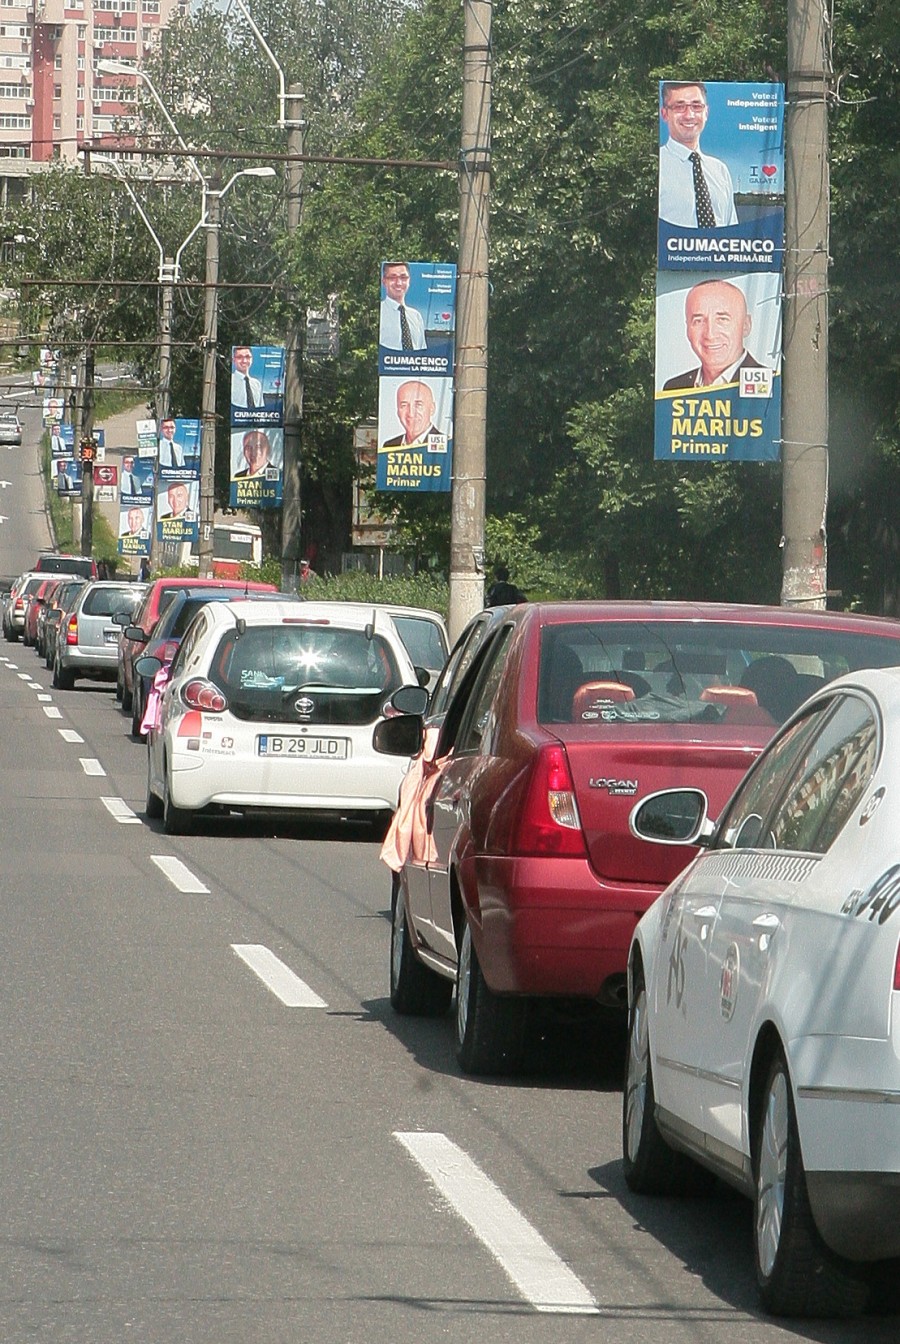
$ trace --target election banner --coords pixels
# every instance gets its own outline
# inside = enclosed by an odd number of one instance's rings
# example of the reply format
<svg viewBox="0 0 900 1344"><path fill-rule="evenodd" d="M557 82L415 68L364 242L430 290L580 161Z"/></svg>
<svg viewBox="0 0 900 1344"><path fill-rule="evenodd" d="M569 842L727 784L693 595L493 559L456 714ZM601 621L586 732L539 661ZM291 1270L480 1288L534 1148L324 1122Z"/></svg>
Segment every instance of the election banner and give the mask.
<svg viewBox="0 0 900 1344"><path fill-rule="evenodd" d="M157 439L157 423L155 419L137 420L135 424L138 454L141 458L156 459L158 450Z"/></svg>
<svg viewBox="0 0 900 1344"><path fill-rule="evenodd" d="M166 418L160 422L158 441L158 484L163 485L178 481L187 482L199 481L201 422L196 418L179 418Z"/></svg>
<svg viewBox="0 0 900 1344"><path fill-rule="evenodd" d="M156 491L155 477L153 460L137 458L132 453L126 453L122 459L120 486L120 504L124 507L135 506L152 508Z"/></svg>
<svg viewBox="0 0 900 1344"><path fill-rule="evenodd" d="M784 246L784 87L776 83L688 82L662 81L659 86L659 128L658 269L708 272L726 268L734 270L782 270Z"/></svg>
<svg viewBox="0 0 900 1344"><path fill-rule="evenodd" d="M56 423L51 428L50 441L51 457L55 461L60 458L70 458L74 456L74 425Z"/></svg>
<svg viewBox="0 0 900 1344"><path fill-rule="evenodd" d="M379 406L377 436L376 490L448 492L452 485L453 393L455 322L456 266L450 263L394 261L382 262L379 325Z"/></svg>
<svg viewBox="0 0 900 1344"><path fill-rule="evenodd" d="M280 346L232 346L231 403L231 423L233 427L246 426L264 427L268 426L283 427L284 411L285 348Z"/></svg>
<svg viewBox="0 0 900 1344"><path fill-rule="evenodd" d="M120 506L119 519L118 552L124 556L149 556L151 548L151 531L153 515L152 507L131 506Z"/></svg>
<svg viewBox="0 0 900 1344"><path fill-rule="evenodd" d="M781 275L758 272L716 276L691 283L688 276L659 272L657 289L656 336L655 459L670 461L778 461L780 457L781 387Z"/></svg>
<svg viewBox="0 0 900 1344"><path fill-rule="evenodd" d="M379 381L378 449L376 476L376 490L447 491L451 489L453 384L450 378L412 379L382 377Z"/></svg>
<svg viewBox="0 0 900 1344"><path fill-rule="evenodd" d="M381 300L379 320L379 374L383 376L403 374L436 377L452 377L455 322L456 266L450 263L384 261L381 270Z"/></svg>
<svg viewBox="0 0 900 1344"><path fill-rule="evenodd" d="M69 498L80 498L82 491L82 463L76 458L58 458L54 463L54 480L57 493L60 497Z"/></svg>
<svg viewBox="0 0 900 1344"><path fill-rule="evenodd" d="M233 429L231 435L231 478L230 499L232 507L245 508L266 508L279 506L282 502L284 431L280 426L267 428Z"/></svg>
<svg viewBox="0 0 900 1344"><path fill-rule="evenodd" d="M197 540L199 536L199 480L192 481L175 479L167 483L160 481L156 500L157 540L168 542L180 542Z"/></svg>

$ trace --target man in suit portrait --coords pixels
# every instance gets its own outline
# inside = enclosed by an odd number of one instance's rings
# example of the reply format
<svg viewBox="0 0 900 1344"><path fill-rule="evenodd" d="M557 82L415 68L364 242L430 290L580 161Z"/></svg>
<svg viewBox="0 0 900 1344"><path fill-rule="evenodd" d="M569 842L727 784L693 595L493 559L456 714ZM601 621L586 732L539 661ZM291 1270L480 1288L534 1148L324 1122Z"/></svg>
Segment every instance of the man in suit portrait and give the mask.
<svg viewBox="0 0 900 1344"><path fill-rule="evenodd" d="M243 436L241 442L243 461L245 465L240 469L235 470L233 479L243 479L253 477L264 476L267 468L270 464L271 445L267 434L263 430L248 430Z"/></svg>
<svg viewBox="0 0 900 1344"><path fill-rule="evenodd" d="M734 200L734 186L728 167L723 161L700 150L700 137L706 126L709 113L705 83L664 82L662 86L660 116L668 131L668 140L661 146L659 160L659 219L679 227L708 228L736 225L738 221Z"/></svg>
<svg viewBox="0 0 900 1344"><path fill-rule="evenodd" d="M403 434L385 441L384 448L407 447L423 443L434 434L444 440L446 436L434 426L435 402L433 393L426 383L418 380L407 380L398 387L396 397L396 415L404 429Z"/></svg>
<svg viewBox="0 0 900 1344"><path fill-rule="evenodd" d="M173 482L168 487L166 492L167 500L167 508L161 511L159 515L160 519L169 518L177 518L187 522L195 522L199 520L197 510L190 507L190 492L188 484L184 482Z"/></svg>
<svg viewBox="0 0 900 1344"><path fill-rule="evenodd" d="M746 299L741 289L728 281L712 279L700 282L688 291L685 304L686 337L700 364L666 381L663 391L728 385L740 381L739 369L764 367L746 350L745 343L751 331L752 321L747 311Z"/></svg>
<svg viewBox="0 0 900 1344"><path fill-rule="evenodd" d="M405 298L410 282L410 273L406 261L388 261L382 265L382 282L386 297L381 301L379 341L380 345L389 349L414 351L426 349L424 324L420 311L405 304Z"/></svg>
<svg viewBox="0 0 900 1344"><path fill-rule="evenodd" d="M120 487L120 496L141 494L141 483L134 471L134 457L130 455L123 457Z"/></svg>
<svg viewBox="0 0 900 1344"><path fill-rule="evenodd" d="M231 381L231 405L239 408L256 409L265 406L261 380L250 376L253 356L251 347L235 347L233 353L233 369Z"/></svg>
<svg viewBox="0 0 900 1344"><path fill-rule="evenodd" d="M58 493L74 490L74 479L70 469L72 465L71 461L63 459L58 459L57 462L56 488Z"/></svg>
<svg viewBox="0 0 900 1344"><path fill-rule="evenodd" d="M159 452L159 467L179 468L184 466L184 455L181 446L175 442L176 422L174 418L167 418L160 423Z"/></svg>

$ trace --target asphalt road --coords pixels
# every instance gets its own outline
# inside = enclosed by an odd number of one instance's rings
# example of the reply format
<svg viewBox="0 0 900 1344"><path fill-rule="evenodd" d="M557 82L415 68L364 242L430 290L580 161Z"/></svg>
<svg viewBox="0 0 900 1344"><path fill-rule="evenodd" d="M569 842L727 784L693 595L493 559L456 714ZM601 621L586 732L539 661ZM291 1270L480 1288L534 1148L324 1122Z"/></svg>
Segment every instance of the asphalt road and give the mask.
<svg viewBox="0 0 900 1344"><path fill-rule="evenodd" d="M437 1344L629 1341L651 1344L769 1344L776 1340L895 1341L898 1320L784 1325L759 1314L753 1278L749 1204L724 1190L694 1201L640 1201L626 1192L619 1159L621 1045L575 1024L535 1031L530 1073L514 1081L466 1080L454 1064L451 1021L400 1020L387 1002L389 880L374 843L350 829L233 819L211 822L203 834L173 840L144 818L145 749L131 740L109 683L79 682L72 692L54 691L32 650L0 643L0 1341L5 1344ZM0 525L3 562L25 567L44 540L29 447L4 455L19 514Z"/></svg>

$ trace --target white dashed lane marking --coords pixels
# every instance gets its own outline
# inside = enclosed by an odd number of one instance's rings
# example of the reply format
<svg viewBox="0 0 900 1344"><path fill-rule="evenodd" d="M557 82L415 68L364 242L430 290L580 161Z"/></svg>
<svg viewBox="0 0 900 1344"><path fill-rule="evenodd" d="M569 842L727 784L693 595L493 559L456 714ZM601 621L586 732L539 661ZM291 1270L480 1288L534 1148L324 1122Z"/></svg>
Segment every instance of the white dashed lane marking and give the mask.
<svg viewBox="0 0 900 1344"><path fill-rule="evenodd" d="M185 864L175 857L151 855L152 860L179 892L186 894L209 894L209 889L189 870Z"/></svg>
<svg viewBox="0 0 900 1344"><path fill-rule="evenodd" d="M98 759L92 758L80 758L80 763L86 776L104 776L107 774Z"/></svg>
<svg viewBox="0 0 900 1344"><path fill-rule="evenodd" d="M47 693L43 694L38 694L36 698L37 698L38 702L52 702L52 695Z"/></svg>
<svg viewBox="0 0 900 1344"><path fill-rule="evenodd" d="M57 719L62 719L62 712L56 707L51 705L42 705L43 711L48 718Z"/></svg>
<svg viewBox="0 0 900 1344"><path fill-rule="evenodd" d="M233 950L283 1004L289 1007L324 1008L328 1005L302 980L272 952L263 945L246 945L232 944Z"/></svg>
<svg viewBox="0 0 900 1344"><path fill-rule="evenodd" d="M42 688L41 684L31 680L29 680L28 683L29 688L31 689L40 691Z"/></svg>
<svg viewBox="0 0 900 1344"><path fill-rule="evenodd" d="M67 743L77 744L83 743L84 739L78 732L72 729L64 728L57 730Z"/></svg>
<svg viewBox="0 0 900 1344"><path fill-rule="evenodd" d="M395 1136L415 1160L458 1216L462 1218L491 1253L522 1295L538 1313L597 1314L598 1307L594 1297L501 1191L460 1148L441 1133L413 1132L395 1132Z"/></svg>
<svg viewBox="0 0 900 1344"><path fill-rule="evenodd" d="M21 673L21 672L17 674L19 679L26 681L31 681L31 673Z"/></svg>
<svg viewBox="0 0 900 1344"><path fill-rule="evenodd" d="M100 800L116 821L123 824L141 824L141 820L121 798L113 797L104 797Z"/></svg>

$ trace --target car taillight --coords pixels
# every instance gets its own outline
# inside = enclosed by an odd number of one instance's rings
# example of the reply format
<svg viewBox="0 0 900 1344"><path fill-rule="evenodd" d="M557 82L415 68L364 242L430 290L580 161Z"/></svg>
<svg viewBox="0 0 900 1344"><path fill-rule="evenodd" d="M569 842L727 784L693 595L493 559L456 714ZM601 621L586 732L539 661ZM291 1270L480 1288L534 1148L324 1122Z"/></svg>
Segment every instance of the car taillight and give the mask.
<svg viewBox="0 0 900 1344"><path fill-rule="evenodd" d="M220 690L210 682L202 678L194 678L183 686L180 693L183 702L188 708L213 712L221 712L227 709L227 700Z"/></svg>
<svg viewBox="0 0 900 1344"><path fill-rule="evenodd" d="M17 612L23 612L25 603L23 598L17 598L15 602L14 610Z"/></svg>
<svg viewBox="0 0 900 1344"><path fill-rule="evenodd" d="M66 631L66 645L77 645L78 641L78 624L77 617L73 615L68 619Z"/></svg>
<svg viewBox="0 0 900 1344"><path fill-rule="evenodd" d="M513 845L514 854L542 854L566 856L583 856L586 850L569 764L564 747L560 745L542 747L536 757L524 805L520 814Z"/></svg>

